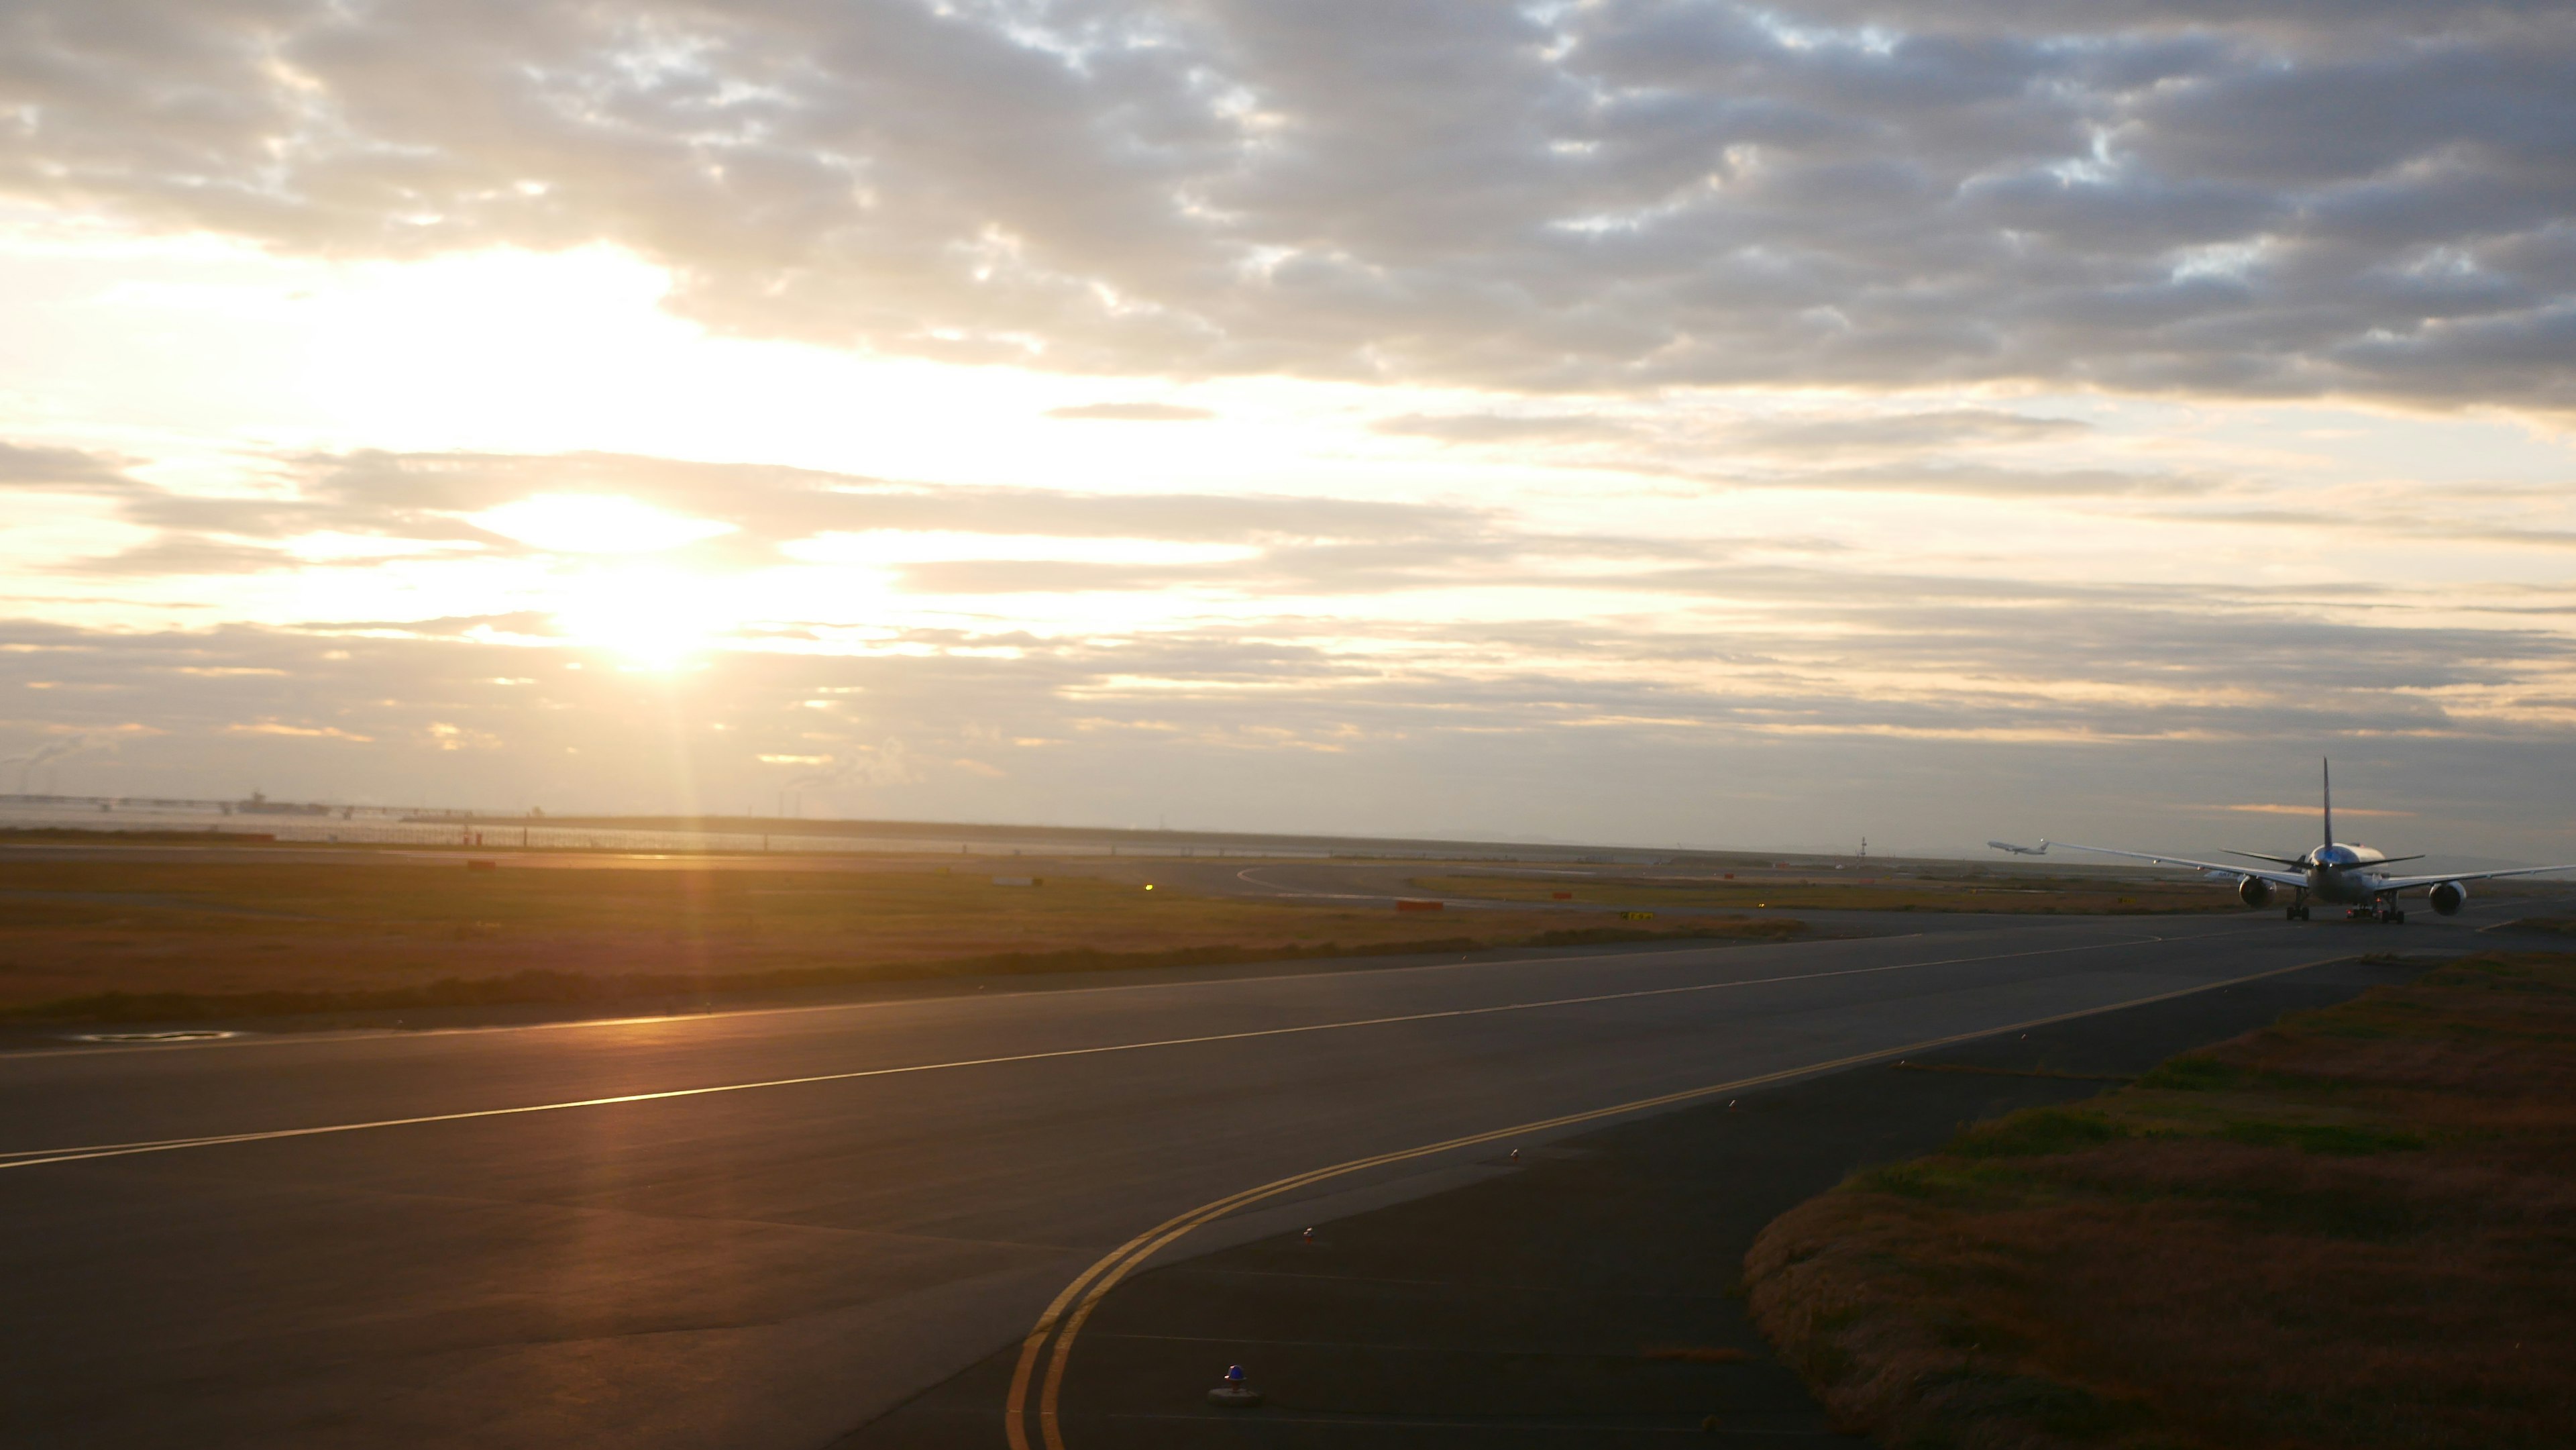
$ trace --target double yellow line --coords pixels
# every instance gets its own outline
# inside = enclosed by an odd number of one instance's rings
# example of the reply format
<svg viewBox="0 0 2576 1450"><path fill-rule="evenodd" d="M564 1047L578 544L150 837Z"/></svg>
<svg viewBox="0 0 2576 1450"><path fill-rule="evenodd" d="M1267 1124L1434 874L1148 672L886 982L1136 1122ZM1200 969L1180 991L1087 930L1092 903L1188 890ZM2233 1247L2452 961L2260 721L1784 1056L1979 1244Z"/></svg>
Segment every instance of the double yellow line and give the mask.
<svg viewBox="0 0 2576 1450"><path fill-rule="evenodd" d="M1055 1297L1025 1337L1005 1401L1005 1427L1010 1450L1033 1450L1028 1431L1031 1388L1036 1385L1035 1420L1044 1450L1066 1450L1058 1407L1073 1345L1097 1306L1117 1285L1163 1249L1202 1225L1267 1199L1343 1175L1451 1151L1693 1101L1870 1062L2178 998L2304 970L2349 957L2338 955L2095 1007L1875 1050L1357 1159L1282 1178L1188 1210L1132 1238L1090 1266Z"/></svg>

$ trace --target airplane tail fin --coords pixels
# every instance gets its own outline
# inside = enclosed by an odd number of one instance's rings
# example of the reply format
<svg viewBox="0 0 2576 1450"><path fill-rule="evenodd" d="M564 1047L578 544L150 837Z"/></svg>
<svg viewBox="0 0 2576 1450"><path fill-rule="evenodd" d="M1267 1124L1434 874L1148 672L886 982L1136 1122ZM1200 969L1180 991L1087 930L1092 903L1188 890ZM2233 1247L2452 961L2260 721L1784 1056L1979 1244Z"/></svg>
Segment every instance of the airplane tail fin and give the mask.
<svg viewBox="0 0 2576 1450"><path fill-rule="evenodd" d="M2330 760L2321 759L2321 775L2323 787L2323 845L2334 845L2334 830L2332 821Z"/></svg>

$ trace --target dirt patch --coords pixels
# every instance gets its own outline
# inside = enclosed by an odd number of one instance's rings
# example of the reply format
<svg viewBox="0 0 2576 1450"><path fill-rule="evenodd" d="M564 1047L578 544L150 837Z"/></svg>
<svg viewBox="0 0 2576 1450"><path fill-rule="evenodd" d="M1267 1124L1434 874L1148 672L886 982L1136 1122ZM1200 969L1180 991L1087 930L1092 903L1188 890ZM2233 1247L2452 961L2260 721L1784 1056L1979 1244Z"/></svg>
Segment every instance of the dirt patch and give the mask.
<svg viewBox="0 0 2576 1450"><path fill-rule="evenodd" d="M1841 1421L1891 1444L1990 1447L2562 1446L2576 1411L2576 1193L2576 955L2484 955L2168 1062L2127 1088L2082 1104L2030 1110L1966 1129L1939 1153L1859 1175L1774 1221L1745 1262L1755 1319Z"/></svg>

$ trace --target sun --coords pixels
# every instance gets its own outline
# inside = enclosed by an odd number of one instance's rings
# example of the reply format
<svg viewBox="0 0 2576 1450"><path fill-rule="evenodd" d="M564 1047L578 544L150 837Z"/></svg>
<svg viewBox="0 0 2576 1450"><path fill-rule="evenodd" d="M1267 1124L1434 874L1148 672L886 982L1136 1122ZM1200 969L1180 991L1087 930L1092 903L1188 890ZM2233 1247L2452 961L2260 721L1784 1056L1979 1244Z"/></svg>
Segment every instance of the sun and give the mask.
<svg viewBox="0 0 2576 1450"><path fill-rule="evenodd" d="M634 568L593 572L571 582L572 597L556 612L556 624L572 642L613 652L635 666L656 670L674 669L711 646L715 639L737 623L725 598L704 578L669 569Z"/></svg>

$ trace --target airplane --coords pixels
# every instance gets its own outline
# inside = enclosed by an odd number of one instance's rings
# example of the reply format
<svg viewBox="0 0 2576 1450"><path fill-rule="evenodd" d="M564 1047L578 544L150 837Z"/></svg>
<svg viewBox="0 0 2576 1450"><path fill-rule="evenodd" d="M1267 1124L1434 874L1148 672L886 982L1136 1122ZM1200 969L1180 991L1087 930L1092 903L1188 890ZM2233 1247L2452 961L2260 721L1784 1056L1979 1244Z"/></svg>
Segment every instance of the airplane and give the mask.
<svg viewBox="0 0 2576 1450"><path fill-rule="evenodd" d="M1986 844L1991 848L2011 854L2029 856L2046 856L2051 843L2044 837L2036 847L2026 847L2000 840L1991 840Z"/></svg>
<svg viewBox="0 0 2576 1450"><path fill-rule="evenodd" d="M2262 908L2283 888L2294 894L2285 908L2285 920L2310 920L2310 899L2347 906L2346 917L2403 925L2407 914L2396 904L2399 893L2427 888L2432 909L2444 917L2458 914L2468 898L2467 881L2576 870L2576 866L2545 866L2419 876L2391 876L2377 869L2397 862L2423 859L2421 854L2391 858L2371 847L2335 842L2332 818L2330 761L2323 762L2323 843L2293 859L2234 851L2225 853L2265 862L2284 869L2270 870L2059 842L2051 843L2065 848L2229 875L2237 880L2238 895L2248 907Z"/></svg>

